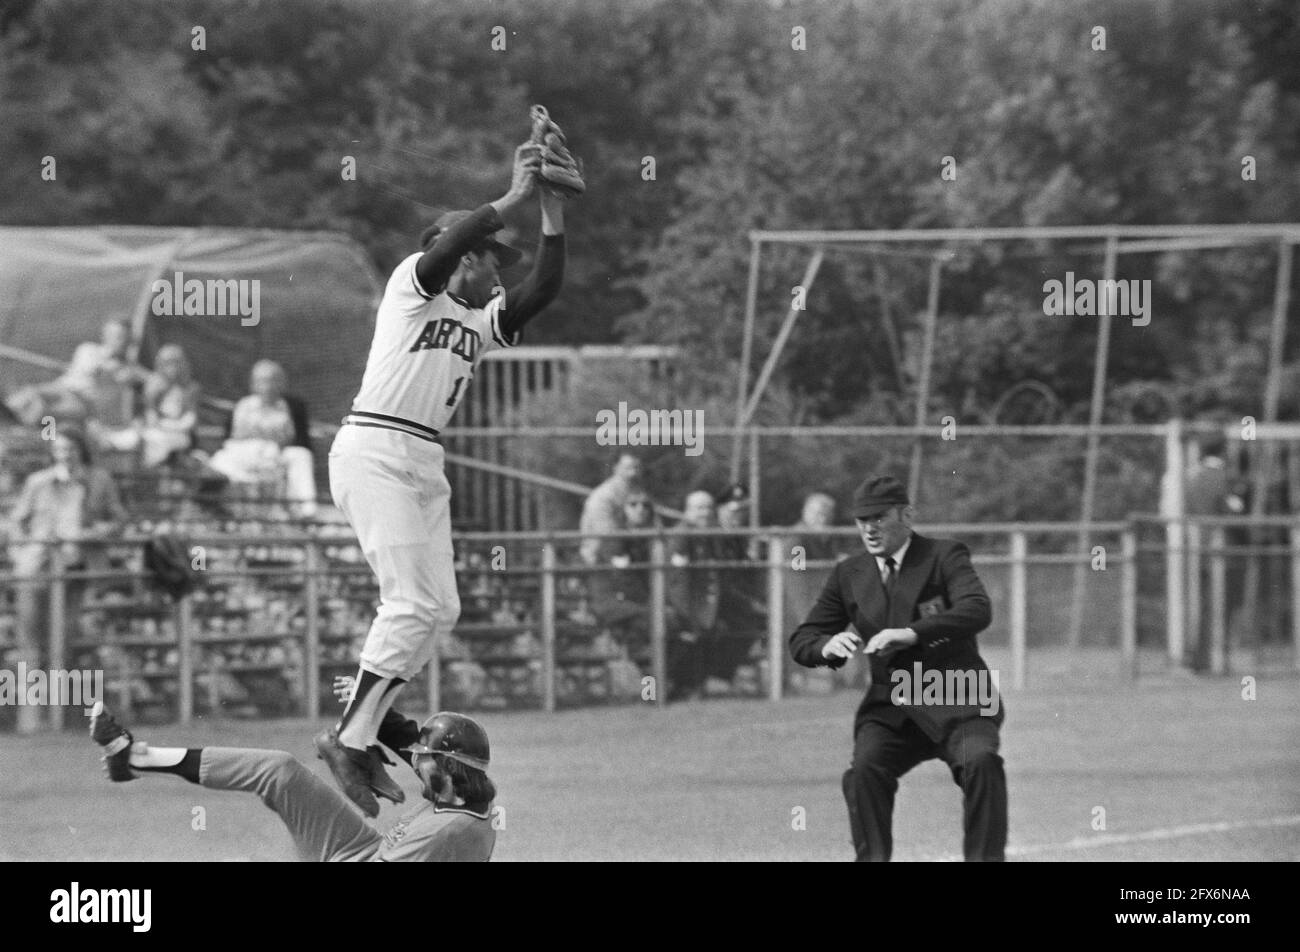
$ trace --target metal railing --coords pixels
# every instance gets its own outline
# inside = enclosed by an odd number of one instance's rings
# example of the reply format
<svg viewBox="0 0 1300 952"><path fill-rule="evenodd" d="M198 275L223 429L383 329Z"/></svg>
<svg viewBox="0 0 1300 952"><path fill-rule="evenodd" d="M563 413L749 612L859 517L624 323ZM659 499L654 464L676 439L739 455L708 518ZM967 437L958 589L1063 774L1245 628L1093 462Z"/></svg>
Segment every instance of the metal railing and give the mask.
<svg viewBox="0 0 1300 952"><path fill-rule="evenodd" d="M1087 527L1091 538L1107 540L1101 559L1033 541L1078 533L1078 523L990 523L917 527L925 535L997 540L997 545L972 544L974 565L999 578L1002 605L995 602L995 622L1010 652L1010 686L1023 689L1029 679L1031 635L1031 569L1092 562L1092 569L1120 577L1109 582L1118 601L1114 631L1101 640L1116 649L1116 677L1138 677L1140 567L1144 557L1159 557L1151 576L1186 610L1165 617L1165 643L1180 646L1208 633L1211 674L1226 672L1229 558L1283 557L1289 561L1292 630L1288 641L1295 668L1300 661L1300 519L1195 518L1176 521L1141 515L1124 522L1095 523ZM561 634L582 630L593 636L603 629L596 618L580 624L566 617L564 601L582 597L584 586L573 581L610 573L645 573L647 644L641 645L655 689L645 700L666 704L670 656L669 589L675 573L744 569L759 579L766 611L762 630L751 633L767 669L762 694L774 702L785 695L792 578L803 572L823 577L835 561L801 561L792 545L814 538L840 539L855 550L856 531L845 527L814 534L804 530L768 528L692 531L689 537L737 536L759 544L761 559L682 563L669 557L673 531L657 530L612 534L604 540L640 540L649 546L648 561L624 565L584 565L576 556L580 532L466 533L456 536L462 602L480 580L493 579L504 598L527 592L528 618L514 623L468 623L455 634L469 646L526 632L540 640L540 691L535 703L547 712L558 708L557 677L567 661L560 647ZM230 583L278 585L294 605L298 625L254 635L218 636L205 629L203 599L193 594L153 613L169 621L173 633L155 638L67 639L70 585L130 584L142 592L147 575L134 567L97 571L67 569L59 540L48 540L48 570L32 577L0 572L0 594L31 586L47 592L49 621L43 655L50 670L62 670L74 650L113 645L120 649L115 683L120 703L130 707L133 680L145 676L129 662L130 649L152 646L175 652L176 719L187 724L196 712L196 677L208 676L209 709L216 710L215 674L229 669L214 652L205 662L203 650L258 640L296 644L299 662L284 667L295 675L303 716L321 715L322 645L349 639L355 650L365 632L326 632L324 607L331 585L349 577L370 580L370 571L358 557L346 528L336 536L301 533L190 539L189 544L204 551L274 549L291 556L276 568L218 564L201 572L210 590ZM1286 534L1286 543L1227 545L1225 531L1268 527ZM430 710L441 709L444 655L441 649L429 663L423 697ZM1177 522L1187 543L1176 547L1141 540L1144 529L1168 527ZM130 535L108 540L81 539L82 548L142 546L148 536ZM50 727L62 726L63 709L52 707ZM1183 664L1182 647L1171 662Z"/></svg>

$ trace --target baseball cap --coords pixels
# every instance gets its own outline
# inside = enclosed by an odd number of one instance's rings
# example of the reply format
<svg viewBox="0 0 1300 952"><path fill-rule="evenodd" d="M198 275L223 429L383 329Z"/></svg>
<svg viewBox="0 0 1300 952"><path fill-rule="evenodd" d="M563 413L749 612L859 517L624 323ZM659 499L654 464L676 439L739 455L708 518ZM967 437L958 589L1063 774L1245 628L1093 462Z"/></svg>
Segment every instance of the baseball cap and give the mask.
<svg viewBox="0 0 1300 952"><path fill-rule="evenodd" d="M443 232L474 214L469 210L451 210L439 216L432 225L425 229L420 238L421 250L428 250ZM499 263L502 268L512 267L522 258L522 252L515 248L491 237L478 247L489 247L496 251Z"/></svg>
<svg viewBox="0 0 1300 952"><path fill-rule="evenodd" d="M715 504L719 506L735 503L747 503L751 499L747 487L740 483L732 483L715 496Z"/></svg>
<svg viewBox="0 0 1300 952"><path fill-rule="evenodd" d="M853 498L853 510L852 514L854 518L870 518L880 514L892 507L909 505L910 501L907 491L900 481L894 477L885 475L867 477L855 490Z"/></svg>

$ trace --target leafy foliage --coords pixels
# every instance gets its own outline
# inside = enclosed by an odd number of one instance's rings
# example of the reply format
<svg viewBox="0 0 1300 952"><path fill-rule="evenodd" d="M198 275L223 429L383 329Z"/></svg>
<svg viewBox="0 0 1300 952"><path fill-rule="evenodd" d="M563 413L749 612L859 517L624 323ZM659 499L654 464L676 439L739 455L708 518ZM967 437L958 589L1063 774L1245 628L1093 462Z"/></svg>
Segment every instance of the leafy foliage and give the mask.
<svg viewBox="0 0 1300 952"><path fill-rule="evenodd" d="M448 2L307 0L137 0L13 2L0 15L0 221L12 224L157 223L344 229L364 243L381 269L394 265L432 215L494 198L504 188L510 148L527 134L526 105L544 101L587 162L590 193L572 212L570 273L556 309L529 334L530 342L650 342L680 345L683 357L674 397L729 414L739 362L751 229L1283 221L1300 219L1300 17L1292 2L963 0L738 0L706 5L685 0ZM1233 418L1258 411L1276 249L1248 248L1123 256L1119 276L1153 281L1155 318L1145 329L1115 322L1108 419L1144 419L1155 408ZM1095 321L1043 317L1042 283L1067 271L1100 272L1099 249L1055 244L964 248L946 265L928 419L989 420L1011 392L1044 387L1059 420L1086 419ZM776 422L907 422L912 419L928 262L830 253L778 368L762 418ZM789 248L765 250L754 370L768 352L809 253ZM59 160L56 182L39 180L44 155ZM340 176L345 155L357 158L357 181ZM505 27L507 49L492 49L493 27ZM194 27L206 30L206 51L190 47ZM1106 49L1093 49L1098 25L1106 29ZM956 179L941 176L946 156L955 162ZM806 32L806 50L791 42L796 27ZM1248 155L1258 175L1242 178Z"/></svg>

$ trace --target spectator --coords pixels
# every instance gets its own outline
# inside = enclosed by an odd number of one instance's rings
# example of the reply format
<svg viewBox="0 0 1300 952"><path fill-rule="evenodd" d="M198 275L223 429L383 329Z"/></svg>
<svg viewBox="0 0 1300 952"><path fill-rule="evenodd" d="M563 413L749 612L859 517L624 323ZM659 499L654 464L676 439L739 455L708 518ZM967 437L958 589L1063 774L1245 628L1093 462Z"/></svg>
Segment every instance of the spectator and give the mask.
<svg viewBox="0 0 1300 952"><path fill-rule="evenodd" d="M160 348L155 359L155 369L146 382L143 417L133 429L123 430L105 437L105 442L113 449L131 451L143 448L143 463L150 468L157 467L179 452L193 449L198 410L198 386L194 383L188 359L180 345L168 344Z"/></svg>
<svg viewBox="0 0 1300 952"><path fill-rule="evenodd" d="M170 344L160 348L155 359L155 371L145 386L144 463L150 467L160 465L177 452L186 452L194 448L194 432L198 417L199 387L194 381L188 357L179 345Z"/></svg>
<svg viewBox="0 0 1300 952"><path fill-rule="evenodd" d="M584 503L578 530L590 537L582 539L579 550L580 557L585 564L594 566L604 562L607 543L601 536L618 531L626 527L624 508L630 492L639 485L642 471L640 460L631 453L622 453L614 464L610 477L593 489Z"/></svg>
<svg viewBox="0 0 1300 952"><path fill-rule="evenodd" d="M715 506L718 526L722 528L744 530L748 530L751 501L748 489L745 485L737 483L728 486L715 496ZM725 548L728 553L727 557L736 560L752 560L759 557L757 539L751 536L738 534L725 537Z"/></svg>
<svg viewBox="0 0 1300 952"><path fill-rule="evenodd" d="M1206 447L1205 455L1189 467L1185 485L1185 510L1188 515L1218 515L1241 514L1246 510L1241 488L1235 485L1224 463L1222 442L1215 442Z"/></svg>
<svg viewBox="0 0 1300 952"><path fill-rule="evenodd" d="M106 569L108 557L102 548L80 546L78 540L89 538L109 538L127 522L127 515L110 474L92 465L87 443L80 435L64 428L51 443L53 464L28 476L6 526L16 583L17 645L18 659L40 667L43 653L37 636L40 594L43 588L38 579L49 570L51 553L57 541L65 568ZM68 617L76 617L80 590L70 590Z"/></svg>
<svg viewBox="0 0 1300 952"><path fill-rule="evenodd" d="M590 608L601 623L617 630L619 640L625 644L634 639L644 639L648 634L649 588L648 569L643 568L651 562L651 540L645 536L609 540L608 561L603 564L613 567L592 573L588 587L591 594ZM658 522L652 501L644 490L632 489L624 505L624 523L627 530L641 530L657 528Z"/></svg>
<svg viewBox="0 0 1300 952"><path fill-rule="evenodd" d="M714 497L706 491L694 491L685 498L682 521L673 529L668 542L669 559L673 568L668 573L667 595L671 622L668 631L668 652L669 700L684 700L699 696L710 673L709 654L717 635L721 589L721 575L717 568L697 564L716 561L721 554L716 536L703 534L698 531L716 528L716 509Z"/></svg>
<svg viewBox="0 0 1300 952"><path fill-rule="evenodd" d="M131 334L128 322L114 317L102 324L100 342L84 342L76 348L71 363L62 375L47 384L20 389L5 401L11 410L24 424L35 425L49 414L62 422L84 421L93 443L102 444L101 438L130 427L134 413L136 392L148 374L128 356Z"/></svg>
<svg viewBox="0 0 1300 952"><path fill-rule="evenodd" d="M835 537L825 535L823 531L833 526L836 512L836 503L833 497L823 492L813 492L806 497L799 522L789 527L791 531L791 545L801 546L805 561L817 561L840 560L846 556L837 545Z"/></svg>
<svg viewBox="0 0 1300 952"><path fill-rule="evenodd" d="M1205 455L1191 462L1185 475L1184 492L1184 511L1188 517L1242 515L1246 513L1246 486L1234 480L1225 463L1223 440L1213 440L1205 449ZM1216 549L1225 545L1248 546L1252 541L1249 532L1239 528L1210 524L1201 527L1200 546ZM1240 612L1243 598L1245 568L1243 559L1228 559L1225 609L1229 618ZM1190 646L1192 668L1199 671L1211 670L1214 660L1211 656L1210 634L1211 624L1202 622L1196 629L1196 642ZM1202 619L1210 619L1213 603L1209 595L1211 587L1207 578L1200 583L1201 603L1196 609ZM1198 567L1201 573L1208 573L1208 567L1203 561Z"/></svg>
<svg viewBox="0 0 1300 952"><path fill-rule="evenodd" d="M785 540L788 571L785 578L784 629L792 631L798 627L811 609L824 584L824 570L816 563L831 561L843 561L849 554L838 538L822 534L833 525L837 506L835 499L825 492L812 492L805 498L799 522L789 527L789 534ZM830 677L844 685L856 685L862 680L866 669L861 656L855 656L843 667L835 671Z"/></svg>
<svg viewBox="0 0 1300 952"><path fill-rule="evenodd" d="M12 554L16 573L28 576L39 574L47 563L48 546L36 543L56 539L71 539L62 546L65 562L76 565L82 562L81 550L74 540L82 536L106 537L127 520L127 514L110 474L93 465L87 443L80 434L64 428L51 443L52 465L28 476L9 520L9 536L26 540L16 545Z"/></svg>
<svg viewBox="0 0 1300 952"><path fill-rule="evenodd" d="M754 642L765 630L766 605L765 574L757 563L766 563L759 540L755 535L738 532L734 535L723 535L715 539L715 558L731 564L720 569L719 630L709 653L709 675L733 682L738 668L746 662ZM728 486L715 497L718 525L725 529L749 530L752 501L748 489L744 484L735 483Z"/></svg>
<svg viewBox="0 0 1300 952"><path fill-rule="evenodd" d="M316 512L316 486L311 449L300 444L305 440L304 427L295 424L295 412L285 394L287 379L283 368L273 361L263 360L255 364L251 373L251 393L236 403L231 419L228 438L211 460L210 466L235 483L274 485L291 501L298 515L309 517Z"/></svg>

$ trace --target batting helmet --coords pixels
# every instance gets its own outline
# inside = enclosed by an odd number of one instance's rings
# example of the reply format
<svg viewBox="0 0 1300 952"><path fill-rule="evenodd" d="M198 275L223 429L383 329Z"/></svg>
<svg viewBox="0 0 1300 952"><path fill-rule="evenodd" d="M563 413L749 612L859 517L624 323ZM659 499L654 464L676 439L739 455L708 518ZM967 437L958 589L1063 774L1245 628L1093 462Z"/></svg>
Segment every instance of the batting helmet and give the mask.
<svg viewBox="0 0 1300 952"><path fill-rule="evenodd" d="M451 712L440 712L428 718L422 725L418 741L405 749L414 754L428 754L444 756L480 770L486 771L490 761L489 743L486 731L478 722L462 714Z"/></svg>

